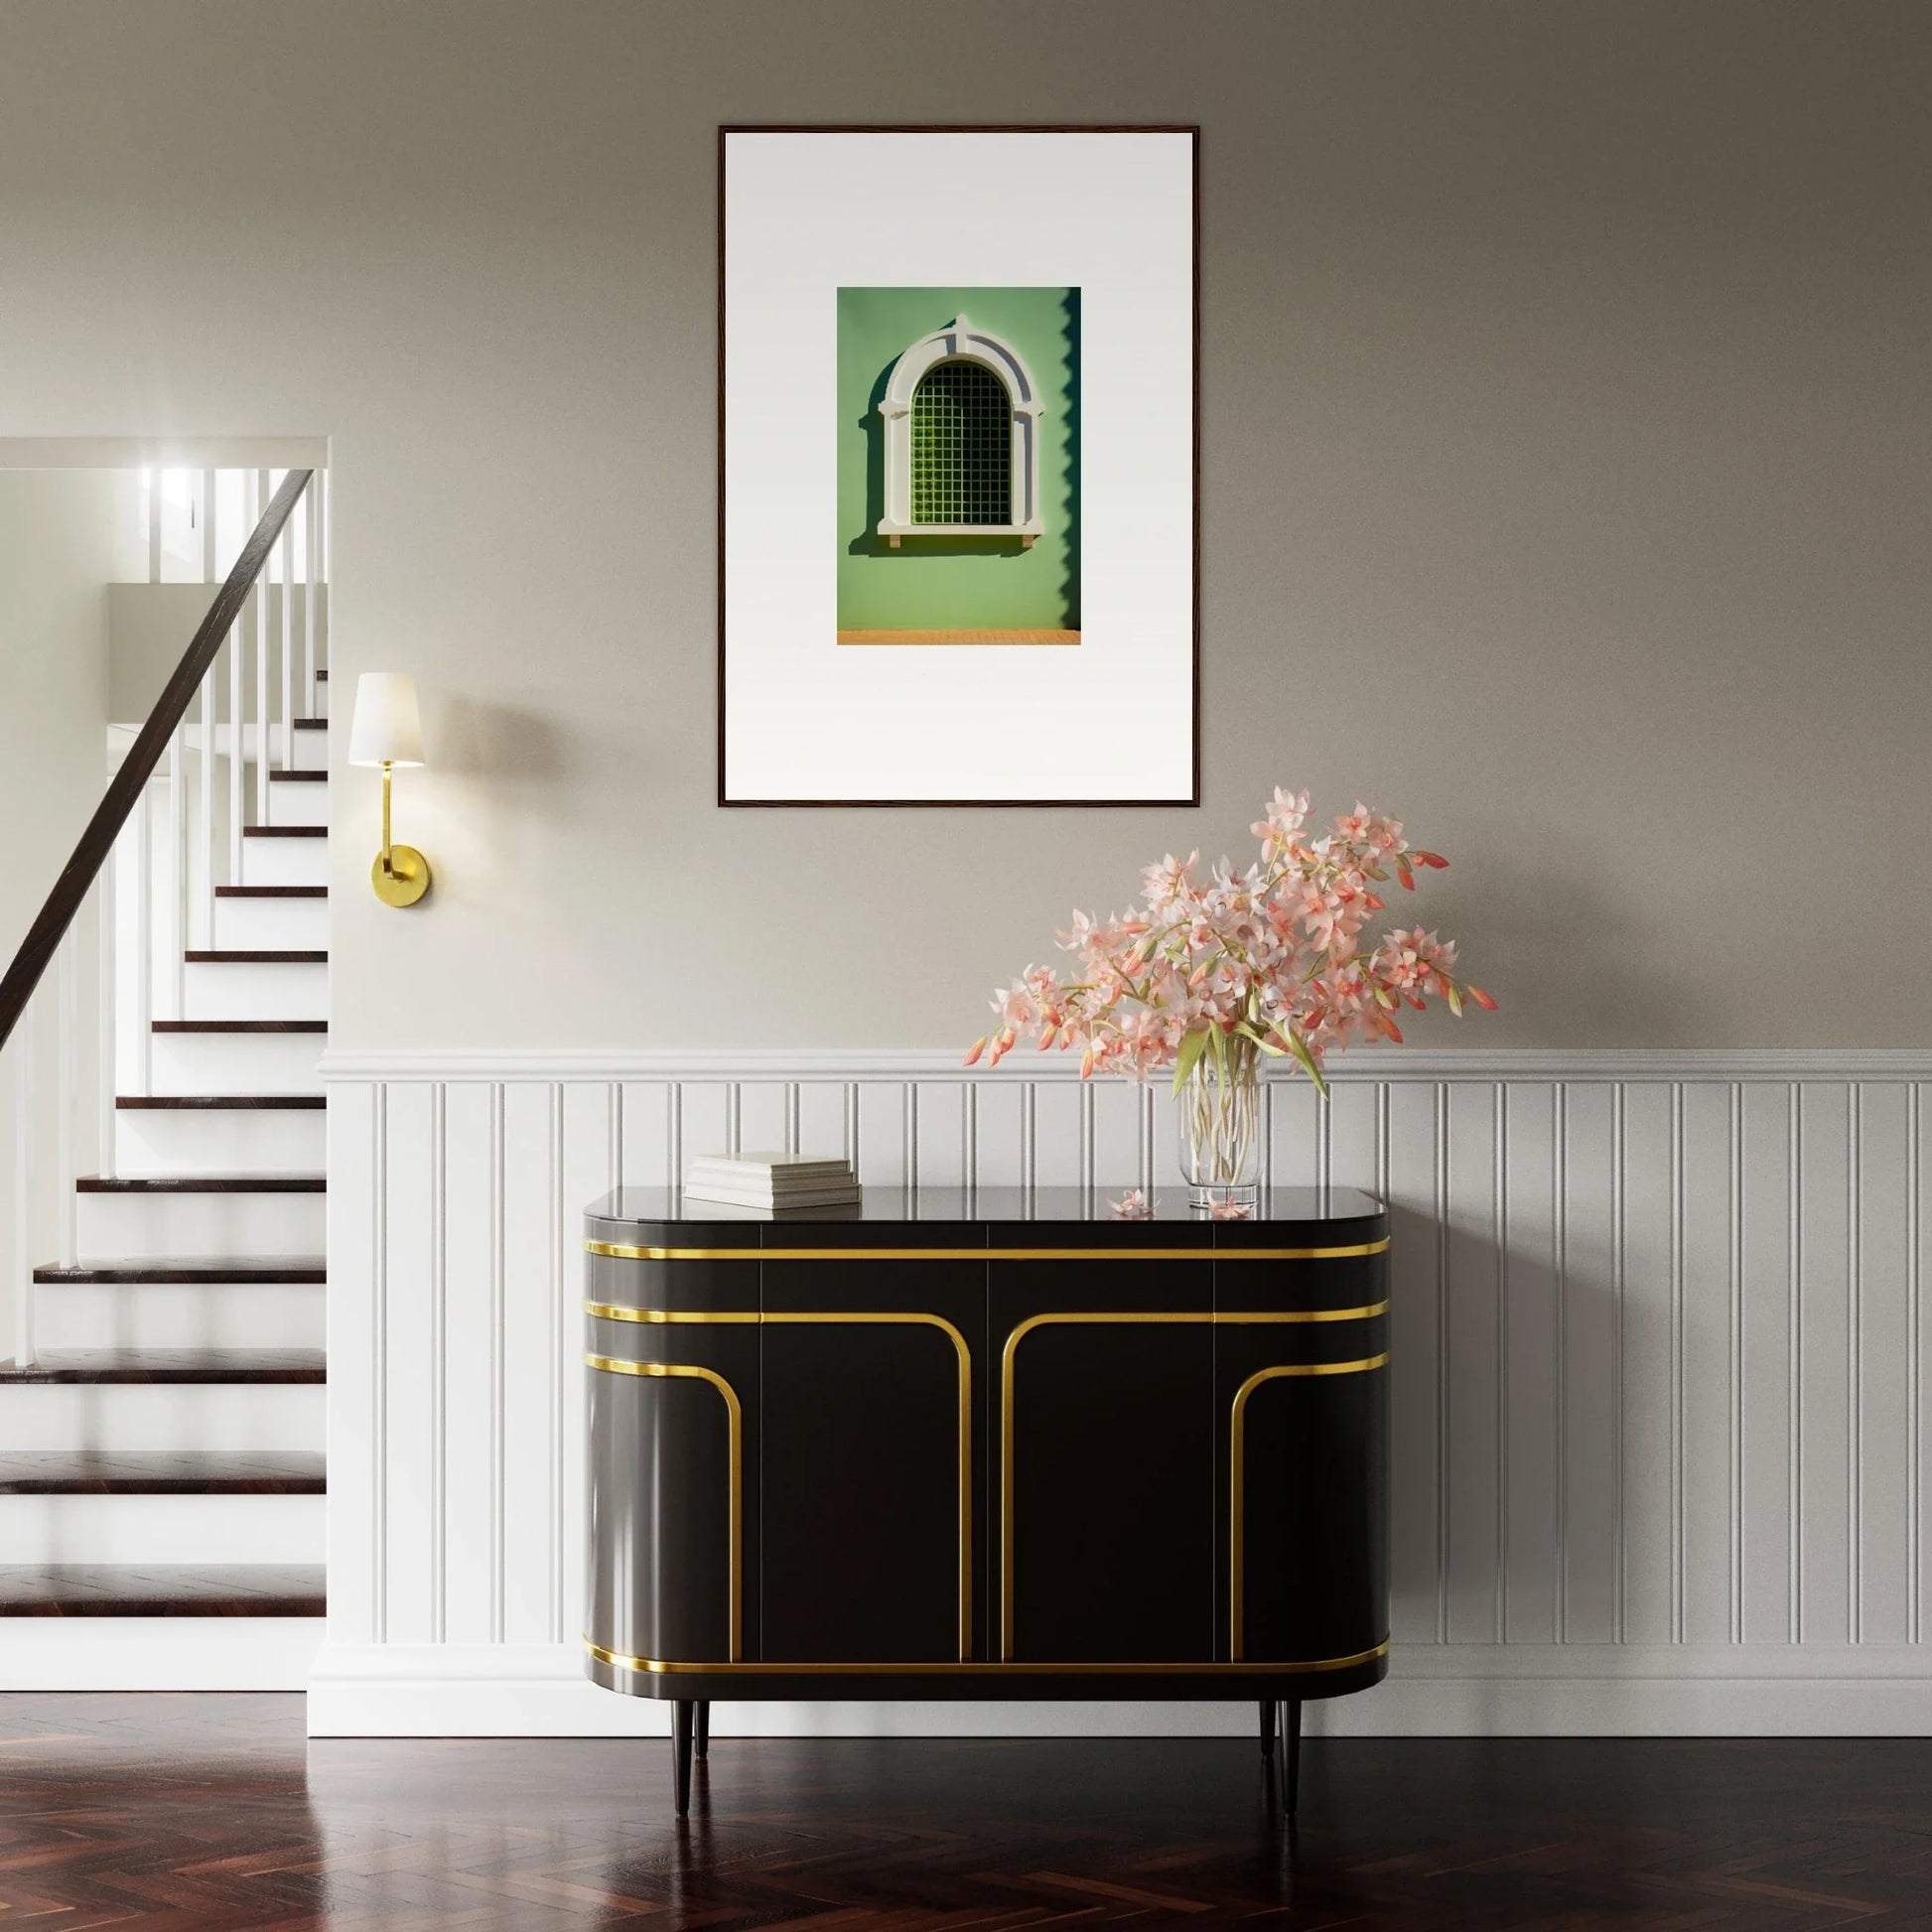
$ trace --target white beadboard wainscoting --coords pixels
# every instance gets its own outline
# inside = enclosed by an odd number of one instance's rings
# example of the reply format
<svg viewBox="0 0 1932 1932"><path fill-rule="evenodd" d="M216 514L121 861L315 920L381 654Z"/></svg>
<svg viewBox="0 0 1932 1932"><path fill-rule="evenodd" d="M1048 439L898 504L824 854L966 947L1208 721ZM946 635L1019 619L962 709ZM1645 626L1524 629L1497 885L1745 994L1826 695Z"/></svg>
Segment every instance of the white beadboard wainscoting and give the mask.
<svg viewBox="0 0 1932 1932"><path fill-rule="evenodd" d="M1389 1683L1310 1713L1316 1732L1932 1732L1925 1513L1929 1171L1923 1144L1932 1051L1590 1052L1373 1050L1337 1063L1328 1102L1296 1079L1271 1084L1269 1163L1276 1183L1326 1181L1384 1192L1393 1206L1393 1637ZM314 1733L646 1733L664 1728L664 1707L599 1692L580 1678L582 1208L616 1182L664 1183L692 1157L728 1148L850 1154L866 1183L1174 1185L1172 1113L1163 1091L1077 1081L1065 1060L1017 1056L995 1073L965 1072L945 1053L330 1054L330 1630L309 1699ZM719 1730L1237 1731L1253 1723L1246 1705L720 1706Z"/></svg>

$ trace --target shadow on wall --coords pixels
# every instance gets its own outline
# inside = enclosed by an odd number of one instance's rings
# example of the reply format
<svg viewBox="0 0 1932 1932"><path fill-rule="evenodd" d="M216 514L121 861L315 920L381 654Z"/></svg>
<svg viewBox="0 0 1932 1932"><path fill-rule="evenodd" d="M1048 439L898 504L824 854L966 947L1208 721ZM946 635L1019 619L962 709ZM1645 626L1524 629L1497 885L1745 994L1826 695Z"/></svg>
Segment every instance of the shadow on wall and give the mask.
<svg viewBox="0 0 1932 1932"><path fill-rule="evenodd" d="M436 893L441 903L483 902L475 896L488 894L490 877L545 870L555 858L543 831L545 812L582 759L582 746L560 731L552 713L452 695L440 704L429 735L430 783L413 788L407 806L437 869Z"/></svg>
<svg viewBox="0 0 1932 1932"><path fill-rule="evenodd" d="M1571 1229L1560 1275L1553 1247L1519 1233L1500 1242L1481 1218L1395 1199L1389 1204L1396 1271L1391 1327L1391 1633L1409 1645L1615 1641L1619 1627L1619 1496L1634 1454L1620 1418L1621 1363L1654 1361L1669 1352L1668 1317L1651 1295L1617 1294L1617 1260L1606 1230ZM1474 1729L1506 1723L1502 1703L1488 1709L1483 1686L1464 1686ZM1540 1455L1512 1453L1512 1435L1541 1426Z"/></svg>
<svg viewBox="0 0 1932 1932"><path fill-rule="evenodd" d="M878 534L878 525L885 515L885 422L880 411L897 357L883 365L875 380L866 412L857 424L867 436L866 525L848 544L848 555L897 558L963 556L1021 556L1025 548L1018 537L920 536L915 549L894 550L888 540Z"/></svg>
<svg viewBox="0 0 1932 1932"><path fill-rule="evenodd" d="M565 769L564 740L551 714L453 695L444 702L438 717L431 753L439 774L462 779L484 779L493 787L531 785L550 787Z"/></svg>

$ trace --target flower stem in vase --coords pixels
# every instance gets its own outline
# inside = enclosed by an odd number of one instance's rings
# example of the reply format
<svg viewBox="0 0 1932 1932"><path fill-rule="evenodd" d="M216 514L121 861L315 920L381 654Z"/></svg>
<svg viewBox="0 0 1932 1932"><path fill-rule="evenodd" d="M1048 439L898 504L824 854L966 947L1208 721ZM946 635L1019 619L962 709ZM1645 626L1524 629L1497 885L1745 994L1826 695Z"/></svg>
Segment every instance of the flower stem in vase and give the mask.
<svg viewBox="0 0 1932 1932"><path fill-rule="evenodd" d="M1257 1056L1242 1042L1234 1048L1201 1055L1180 1091L1180 1165L1196 1209L1218 1209L1230 1203L1252 1205L1258 1197L1261 1160L1261 1087Z"/></svg>

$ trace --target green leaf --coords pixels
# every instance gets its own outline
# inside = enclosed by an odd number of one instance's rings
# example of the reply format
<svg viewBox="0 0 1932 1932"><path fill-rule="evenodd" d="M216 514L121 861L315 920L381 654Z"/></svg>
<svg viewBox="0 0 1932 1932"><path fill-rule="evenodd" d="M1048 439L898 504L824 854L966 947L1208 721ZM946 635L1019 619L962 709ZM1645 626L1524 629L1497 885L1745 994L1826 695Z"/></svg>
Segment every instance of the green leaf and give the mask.
<svg viewBox="0 0 1932 1932"><path fill-rule="evenodd" d="M1237 1033L1251 1040L1263 1051L1276 1056L1285 1056L1287 1049L1276 1044L1257 1029L1244 1022L1237 1024Z"/></svg>
<svg viewBox="0 0 1932 1932"><path fill-rule="evenodd" d="M1453 1015L1459 1019L1463 1011L1463 996L1460 989L1452 982L1449 982L1447 999Z"/></svg>
<svg viewBox="0 0 1932 1932"><path fill-rule="evenodd" d="M1300 1035L1291 1029L1288 1035L1291 1050L1317 1089L1326 1098L1328 1090L1319 1068L1307 1044Z"/></svg>
<svg viewBox="0 0 1932 1932"><path fill-rule="evenodd" d="M1173 1096L1177 1098L1186 1081L1193 1071L1207 1042L1207 1029L1189 1032L1185 1036L1176 1057L1173 1089Z"/></svg>

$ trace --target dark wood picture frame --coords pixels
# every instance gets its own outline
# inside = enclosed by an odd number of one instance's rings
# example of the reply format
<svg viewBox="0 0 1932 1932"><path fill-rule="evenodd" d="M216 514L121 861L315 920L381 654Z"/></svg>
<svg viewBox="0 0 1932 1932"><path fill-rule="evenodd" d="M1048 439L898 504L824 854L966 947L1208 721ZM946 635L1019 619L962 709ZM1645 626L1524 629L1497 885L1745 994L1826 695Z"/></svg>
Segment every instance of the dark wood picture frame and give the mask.
<svg viewBox="0 0 1932 1932"><path fill-rule="evenodd" d="M1198 124L720 124L717 157L717 803L726 808L1092 809L1101 806L1198 808L1201 801L1200 703L1200 402L1201 384L1200 300L1201 231L1200 210L1200 129ZM1003 133L1178 134L1190 137L1191 391L1190 566L1192 583L1191 641L1190 793L1185 799L775 799L731 797L727 789L726 389L727 249L726 182L728 139L735 134L999 134Z"/></svg>

